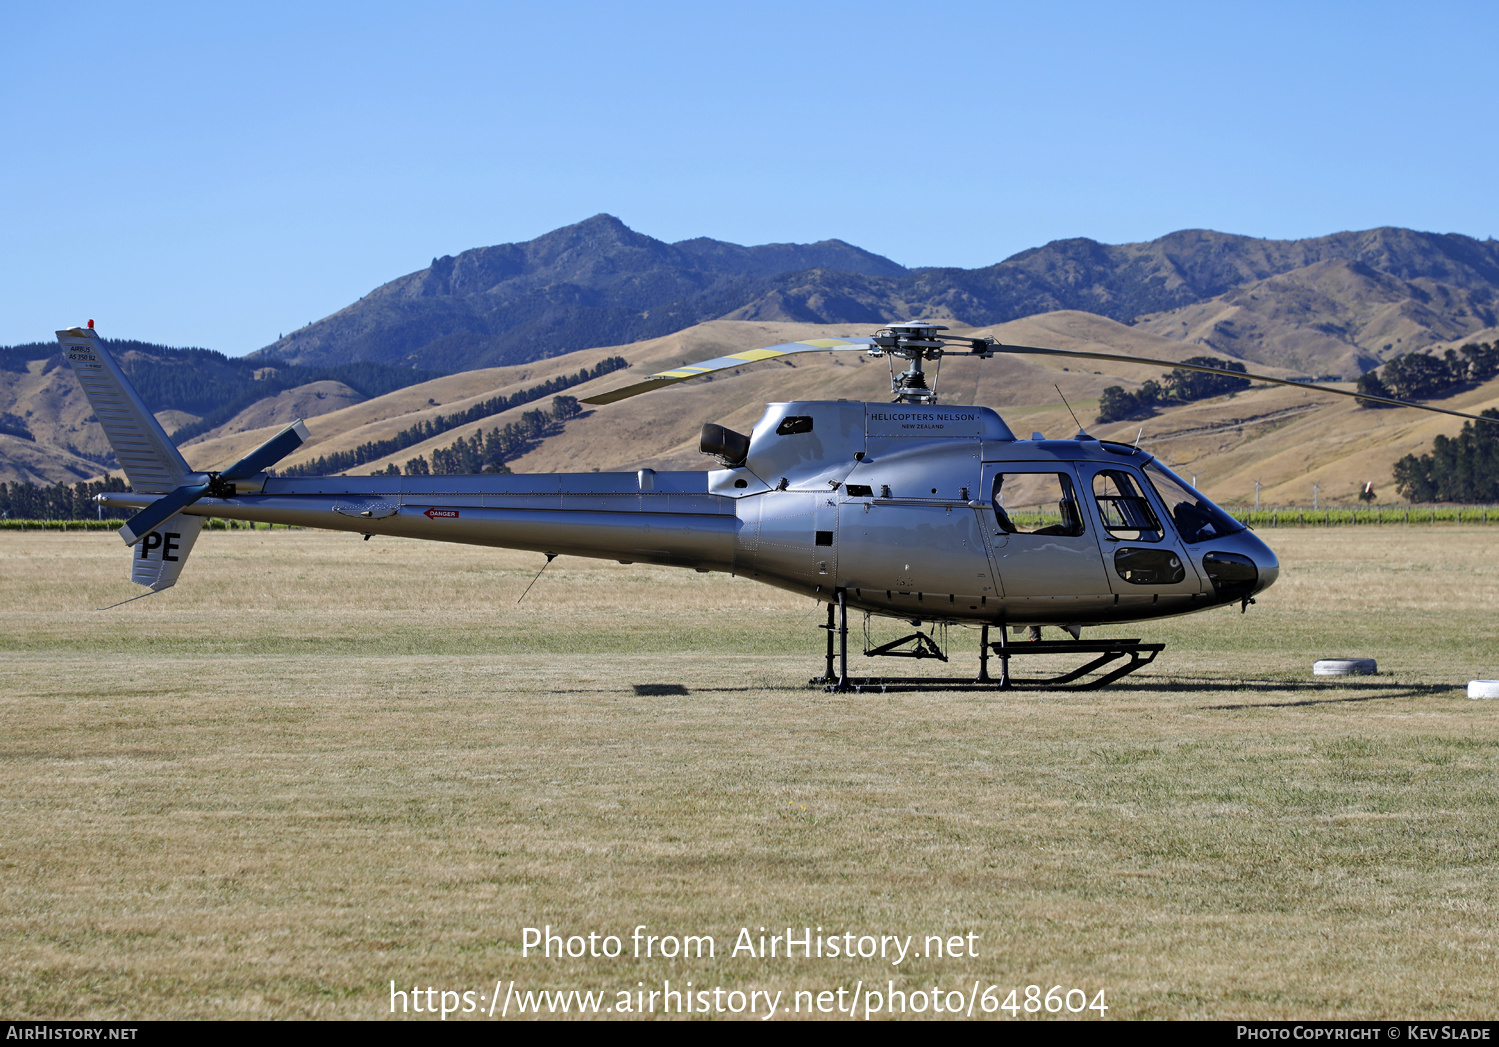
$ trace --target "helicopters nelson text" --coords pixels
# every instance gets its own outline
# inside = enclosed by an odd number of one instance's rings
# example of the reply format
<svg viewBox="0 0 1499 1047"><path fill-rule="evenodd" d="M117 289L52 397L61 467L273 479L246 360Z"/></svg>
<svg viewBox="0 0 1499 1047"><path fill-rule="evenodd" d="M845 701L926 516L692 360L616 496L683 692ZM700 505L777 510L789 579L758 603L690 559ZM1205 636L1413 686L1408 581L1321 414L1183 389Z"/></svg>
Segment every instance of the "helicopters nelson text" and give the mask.
<svg viewBox="0 0 1499 1047"><path fill-rule="evenodd" d="M950 423L963 422L974 422L978 420L977 413L951 410L944 411L938 410L923 413L909 412L871 411L868 415L868 421L874 426L880 426L888 423L897 425L904 429L933 430L942 430Z"/></svg>

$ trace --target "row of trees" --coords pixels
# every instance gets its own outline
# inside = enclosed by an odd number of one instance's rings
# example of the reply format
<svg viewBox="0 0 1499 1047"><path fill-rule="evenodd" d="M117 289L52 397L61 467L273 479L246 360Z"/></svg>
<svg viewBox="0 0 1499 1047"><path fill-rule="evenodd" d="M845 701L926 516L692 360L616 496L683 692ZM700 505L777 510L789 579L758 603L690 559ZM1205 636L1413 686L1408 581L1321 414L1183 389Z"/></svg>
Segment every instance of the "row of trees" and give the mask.
<svg viewBox="0 0 1499 1047"><path fill-rule="evenodd" d="M0 412L0 433L11 435L23 439L35 442L35 437L24 419L10 412Z"/></svg>
<svg viewBox="0 0 1499 1047"><path fill-rule="evenodd" d="M1468 422L1456 438L1436 436L1431 453L1419 456L1409 454L1395 463L1394 476L1400 494L1411 501L1424 502L1435 501L1490 504L1499 502L1499 424L1483 424ZM1499 410L1489 409L1482 412L1483 417L1499 420Z"/></svg>
<svg viewBox="0 0 1499 1047"><path fill-rule="evenodd" d="M1119 386L1106 387L1101 397L1098 421L1103 423L1151 415L1157 407L1173 403L1184 403L1237 392L1250 386L1250 379L1224 374L1212 374L1178 368L1169 373L1162 384L1150 379L1132 394ZM1245 364L1235 361L1223 361L1208 357L1190 357L1186 363L1242 373L1246 371Z"/></svg>
<svg viewBox="0 0 1499 1047"><path fill-rule="evenodd" d="M1499 344L1483 343L1467 343L1460 350L1448 349L1443 356L1413 352L1395 358L1361 376L1356 386L1360 393L1411 401L1435 397L1460 388L1485 382L1499 375ZM1389 405L1368 401L1359 401L1366 408L1383 408Z"/></svg>
<svg viewBox="0 0 1499 1047"><path fill-rule="evenodd" d="M49 487L36 485L28 482L0 483L0 518L27 519L95 519L101 517L101 509L93 500L94 495L105 492L122 492L129 489L121 478L112 477L101 481L80 481L70 486L61 482ZM134 515L135 509L102 508L102 518L127 518Z"/></svg>
<svg viewBox="0 0 1499 1047"><path fill-rule="evenodd" d="M1413 401L1435 397L1499 377L1499 343L1467 343L1459 349L1447 349L1442 356L1417 352L1401 355L1362 375L1356 384L1360 394ZM1100 399L1100 423L1150 415L1156 407L1232 393L1249 386L1250 380L1176 369L1161 383L1147 381L1133 394L1118 386L1107 387ZM1195 356L1185 362L1240 372L1247 370L1242 363ZM1364 407L1381 408L1388 405L1361 400Z"/></svg>
<svg viewBox="0 0 1499 1047"><path fill-rule="evenodd" d="M582 413L576 397L560 396L554 398L552 411L540 409L523 412L519 423L508 423L503 429L496 427L486 434L480 427L469 439L461 437L447 448L433 449L430 464L423 455L406 462L405 475L415 476L510 472L506 462L528 451L543 439L560 431L565 421ZM401 475L401 469L393 463L383 475Z"/></svg>
<svg viewBox="0 0 1499 1047"><path fill-rule="evenodd" d="M1437 435L1430 454L1405 456L1395 463L1393 473L1399 495L1413 502L1499 503L1499 425L1468 422L1455 439ZM1413 401L1441 396L1499 377L1499 343L1467 343L1457 350L1449 349L1442 355L1413 352L1397 357L1360 377L1357 388L1362 393ZM1360 400L1361 405L1375 410L1389 405ZM1483 417L1499 419L1499 412L1492 409L1482 412Z"/></svg>
<svg viewBox="0 0 1499 1047"><path fill-rule="evenodd" d="M418 423L389 439L367 442L349 451L334 452L303 465L282 470L280 475L293 476L326 475L342 472L395 453L444 433L629 366L622 357L607 358L594 367L581 369L576 374L559 376L510 395L490 398L465 410ZM569 400L576 408L577 400L571 397L555 397L554 413L559 400ZM511 450L507 457L514 457L521 452Z"/></svg>

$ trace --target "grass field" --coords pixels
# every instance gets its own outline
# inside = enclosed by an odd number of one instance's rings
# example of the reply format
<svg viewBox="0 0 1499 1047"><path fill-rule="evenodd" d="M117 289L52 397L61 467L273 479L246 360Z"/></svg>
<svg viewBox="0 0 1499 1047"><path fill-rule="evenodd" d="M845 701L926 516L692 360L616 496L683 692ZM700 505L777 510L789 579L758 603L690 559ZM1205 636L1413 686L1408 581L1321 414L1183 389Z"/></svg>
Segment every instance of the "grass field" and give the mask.
<svg viewBox="0 0 1499 1047"><path fill-rule="evenodd" d="M1108 1017L1493 1017L1499 975L1499 703L1467 700L1466 680L1499 677L1499 574L1488 528L1455 526L1262 531L1283 559L1282 580L1242 616L1233 608L1142 626L1138 635L1169 644L1156 664L1103 693L829 695L800 686L820 667L820 607L739 579L561 558L516 605L541 556L297 531L205 533L177 589L101 613L94 609L135 594L118 537L85 533L0 533L0 943L0 1014L17 1018L390 1017L392 987L471 992L483 1012L495 990L618 989L779 990L784 1017L800 991L879 990L1016 993L1022 1018L1028 985L1104 995ZM788 926L831 934L964 937L959 956L861 959L733 955L740 929L782 935ZM523 956L524 927L621 938L620 958ZM630 934L714 936L714 958L633 958ZM1330 681L1310 676L1316 657L1375 656L1378 677Z"/></svg>

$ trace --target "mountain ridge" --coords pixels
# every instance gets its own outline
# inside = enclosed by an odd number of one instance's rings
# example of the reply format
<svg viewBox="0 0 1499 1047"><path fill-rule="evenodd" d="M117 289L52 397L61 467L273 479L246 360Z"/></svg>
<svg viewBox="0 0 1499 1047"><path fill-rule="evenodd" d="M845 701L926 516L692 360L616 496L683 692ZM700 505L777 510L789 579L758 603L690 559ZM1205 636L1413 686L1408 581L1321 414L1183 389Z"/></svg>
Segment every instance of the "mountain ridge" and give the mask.
<svg viewBox="0 0 1499 1047"><path fill-rule="evenodd" d="M500 244L433 259L428 268L388 281L349 306L250 355L256 359L328 364L361 360L446 371L518 364L578 349L648 340L713 319L772 320L819 323L873 323L944 316L972 325L995 324L1051 311L1076 309L1129 324L1184 310L1265 281L1336 262L1365 267L1370 285L1383 284L1362 314L1322 321L1321 336L1291 339L1305 369L1350 378L1397 353L1494 325L1499 317L1499 244L1451 233L1439 234L1389 227L1297 240L1269 240L1194 228L1136 244L1108 245L1086 238L1059 239L978 269L904 266L840 240L747 247L702 237L669 244L633 230L612 215L601 214L522 243ZM1218 348L1251 362L1274 362L1277 337L1256 331ZM1395 338L1358 334L1380 310L1400 312L1410 320ZM1173 323L1155 322L1156 332L1194 342L1211 337L1189 319L1185 334ZM1290 283L1314 284L1315 272Z"/></svg>
<svg viewBox="0 0 1499 1047"><path fill-rule="evenodd" d="M689 330L780 329L788 325L834 325L863 333L900 318L988 328L1075 311L1107 320L1102 350L1126 351L1143 335L1156 344L1218 353L1265 372L1350 378L1398 355L1440 343L1459 344L1499 325L1499 242L1389 227L1281 242L1207 230L1181 230L1141 244L1106 245L1084 237L1053 241L980 269L905 266L840 240L747 247L702 237L666 244L604 213L525 242L471 249L387 282L333 315L248 357L232 360L218 353L121 342L147 403L179 438L211 432L223 438L290 411L311 414L440 374L540 365L570 353L651 342ZM0 412L17 420L0 438L0 479L85 479L111 462L109 449L55 343L0 348ZM349 389L312 388L313 379L343 382Z"/></svg>

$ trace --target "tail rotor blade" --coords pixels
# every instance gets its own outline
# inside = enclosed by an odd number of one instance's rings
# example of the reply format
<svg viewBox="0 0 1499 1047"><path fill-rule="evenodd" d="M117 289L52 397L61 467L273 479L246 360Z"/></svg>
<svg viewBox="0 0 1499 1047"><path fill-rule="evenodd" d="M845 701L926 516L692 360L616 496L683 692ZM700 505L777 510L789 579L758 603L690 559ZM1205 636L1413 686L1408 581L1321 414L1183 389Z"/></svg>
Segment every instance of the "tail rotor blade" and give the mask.
<svg viewBox="0 0 1499 1047"><path fill-rule="evenodd" d="M208 489L208 483L183 485L163 496L130 519L119 531L128 545L134 545L144 536L159 527L172 516L204 495Z"/></svg>
<svg viewBox="0 0 1499 1047"><path fill-rule="evenodd" d="M147 534L158 528L171 517L204 496L210 490L211 482L199 482L179 486L135 515L119 530L128 545L134 545ZM306 441L310 435L303 422L298 419L269 440L217 475L218 479L231 481L250 477L279 461Z"/></svg>
<svg viewBox="0 0 1499 1047"><path fill-rule="evenodd" d="M241 459L218 473L222 479L231 481L252 476L273 465L294 451L311 437L302 419L298 419Z"/></svg>

